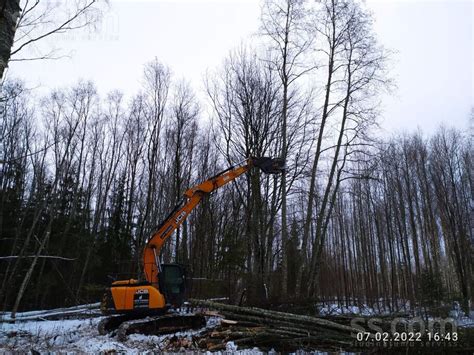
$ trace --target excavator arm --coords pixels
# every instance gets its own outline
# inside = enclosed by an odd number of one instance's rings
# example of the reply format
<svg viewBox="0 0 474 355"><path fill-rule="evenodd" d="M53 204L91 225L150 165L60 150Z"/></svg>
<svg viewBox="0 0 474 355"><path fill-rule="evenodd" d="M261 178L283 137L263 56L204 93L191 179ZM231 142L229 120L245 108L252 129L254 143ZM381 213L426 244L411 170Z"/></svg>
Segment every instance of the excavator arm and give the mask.
<svg viewBox="0 0 474 355"><path fill-rule="evenodd" d="M152 284L157 284L160 270L160 264L159 260L161 248L165 242L184 221L195 207L199 204L203 197L209 194L230 182L254 167L260 168L264 173L271 174L275 174L283 172L285 168L283 160L278 158L273 159L266 157L255 158L251 157L242 163L231 167L219 173L213 177L185 191L183 199L181 201L157 229L157 230L149 240L144 251L144 271L146 280Z"/></svg>

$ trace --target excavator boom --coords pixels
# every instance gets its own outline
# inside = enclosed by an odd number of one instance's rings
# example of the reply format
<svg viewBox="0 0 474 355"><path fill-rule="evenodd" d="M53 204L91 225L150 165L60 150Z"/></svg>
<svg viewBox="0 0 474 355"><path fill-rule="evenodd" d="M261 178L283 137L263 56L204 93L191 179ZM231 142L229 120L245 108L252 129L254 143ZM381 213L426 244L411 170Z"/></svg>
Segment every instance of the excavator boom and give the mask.
<svg viewBox="0 0 474 355"><path fill-rule="evenodd" d="M177 324L178 328L186 327L191 328L200 326L205 319L201 316L192 316L185 318L175 315L164 315L171 306L180 306L184 298L186 273L183 267L178 264L160 264L160 254L163 244L184 221L204 197L235 179L254 167L260 168L266 174L278 174L285 171L284 160L277 158L260 157L258 158L250 157L243 162L227 169L207 180L185 191L182 199L169 215L160 225L145 246L143 258L145 281L130 280L116 281L107 289L102 302L101 307L104 314L119 314L121 315L103 319L98 326L101 335L118 328L118 334L124 335L132 330L161 329L169 328L170 323ZM147 320L140 320L145 316L155 315Z"/></svg>
<svg viewBox="0 0 474 355"><path fill-rule="evenodd" d="M152 284L158 284L159 266L159 258L161 249L164 243L183 222L189 215L192 210L197 206L204 196L209 194L235 179L246 172L253 167L259 167L264 173L271 174L275 174L282 173L285 168L283 159L266 157L254 158L250 157L243 163L231 167L221 172L207 180L185 191L183 199L159 227L150 239L147 244L144 251L144 270L146 280Z"/></svg>

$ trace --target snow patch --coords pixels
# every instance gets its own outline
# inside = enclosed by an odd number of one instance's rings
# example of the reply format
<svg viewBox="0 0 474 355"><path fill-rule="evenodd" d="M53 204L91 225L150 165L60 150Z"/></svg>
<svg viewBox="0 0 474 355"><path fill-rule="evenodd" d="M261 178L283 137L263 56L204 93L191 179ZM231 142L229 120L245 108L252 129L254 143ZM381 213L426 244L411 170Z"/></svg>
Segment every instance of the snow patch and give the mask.
<svg viewBox="0 0 474 355"><path fill-rule="evenodd" d="M230 341L226 343L226 351L236 351L237 349L237 345L235 345L235 343L231 341Z"/></svg>

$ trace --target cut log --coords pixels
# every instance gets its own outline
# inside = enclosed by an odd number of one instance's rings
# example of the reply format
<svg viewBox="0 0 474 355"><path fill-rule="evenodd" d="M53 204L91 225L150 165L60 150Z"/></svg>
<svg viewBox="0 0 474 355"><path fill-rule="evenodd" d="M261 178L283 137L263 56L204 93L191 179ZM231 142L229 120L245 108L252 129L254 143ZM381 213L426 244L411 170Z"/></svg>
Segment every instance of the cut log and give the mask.
<svg viewBox="0 0 474 355"><path fill-rule="evenodd" d="M222 319L221 321L221 325L225 326L236 325L240 322L238 322L233 320L226 319ZM205 313L204 313L204 315L209 315Z"/></svg>
<svg viewBox="0 0 474 355"><path fill-rule="evenodd" d="M93 304L88 304L66 308L61 308L48 310L36 311L17 313L15 318L11 318L9 314L4 313L0 314L0 322L30 321L35 320L41 320L62 319L69 318L75 316L79 317L80 316L86 315L89 317L97 316L101 315L99 307L101 303L95 303Z"/></svg>
<svg viewBox="0 0 474 355"><path fill-rule="evenodd" d="M216 317L221 317L223 316L219 313L215 311L205 310L206 311L202 311L201 314L205 316Z"/></svg>

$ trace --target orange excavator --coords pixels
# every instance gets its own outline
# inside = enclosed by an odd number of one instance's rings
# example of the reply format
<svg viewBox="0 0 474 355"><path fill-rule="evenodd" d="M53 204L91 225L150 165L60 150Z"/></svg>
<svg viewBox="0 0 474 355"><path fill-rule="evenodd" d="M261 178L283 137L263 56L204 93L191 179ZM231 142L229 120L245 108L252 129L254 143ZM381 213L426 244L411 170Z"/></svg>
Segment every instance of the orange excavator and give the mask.
<svg viewBox="0 0 474 355"><path fill-rule="evenodd" d="M165 242L184 221L203 198L255 167L268 174L278 174L284 171L284 160L279 158L259 157L250 157L241 163L230 167L207 180L185 191L183 198L163 222L158 226L156 231L148 241L145 247L143 257L144 280L140 281L133 279L113 282L111 286L106 291L101 304L102 313L107 315L118 314L104 319L99 323L99 333L105 334L118 329L119 338L126 338L127 334L134 332L159 334L170 330L175 331L200 327L205 322L204 317L197 315L184 315L173 312L181 306L184 301L187 282L185 268L179 264L160 264L160 251Z"/></svg>

